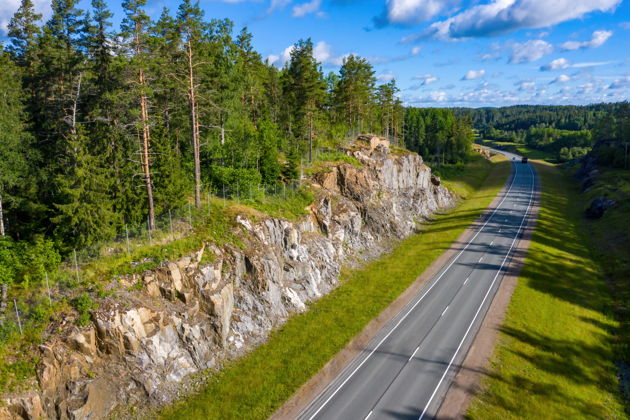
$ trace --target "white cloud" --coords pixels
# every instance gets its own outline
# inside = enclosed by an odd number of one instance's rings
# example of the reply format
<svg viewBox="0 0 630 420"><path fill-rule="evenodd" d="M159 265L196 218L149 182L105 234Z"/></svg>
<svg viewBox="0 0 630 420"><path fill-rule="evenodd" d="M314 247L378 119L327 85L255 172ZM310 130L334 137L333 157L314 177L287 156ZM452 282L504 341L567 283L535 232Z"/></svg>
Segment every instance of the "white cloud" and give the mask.
<svg viewBox="0 0 630 420"><path fill-rule="evenodd" d="M427 37L450 40L474 37L494 36L528 28L532 29L549 27L568 20L578 19L591 12L597 11L606 12L613 10L622 0L556 0L552 2L545 0L493 0L488 4L478 4L447 19L431 24L424 33L405 39L409 41Z"/></svg>
<svg viewBox="0 0 630 420"><path fill-rule="evenodd" d="M531 81L521 81L514 84L518 86L518 90L522 92L532 91L536 89L536 85L535 82Z"/></svg>
<svg viewBox="0 0 630 420"><path fill-rule="evenodd" d="M318 41L313 48L313 57L320 63L328 65L339 66L343 64L343 60L351 54L346 54L337 56L332 53L332 46L324 41ZM291 45L284 49L282 53L278 55L274 54L270 54L267 58L270 64L280 67L284 66L288 62L290 61L291 53L295 47Z"/></svg>
<svg viewBox="0 0 630 420"><path fill-rule="evenodd" d="M462 80L473 80L478 79L484 76L486 72L486 71L482 69L483 70L469 70L462 78Z"/></svg>
<svg viewBox="0 0 630 420"><path fill-rule="evenodd" d="M396 78L395 74L391 73L392 72L388 72L386 73L381 73L377 78L379 81L388 82Z"/></svg>
<svg viewBox="0 0 630 420"><path fill-rule="evenodd" d="M0 0L0 35L6 35L8 30L8 25L11 19L20 6L21 0ZM34 0L33 2L36 13L41 13L43 17L42 21L46 21L51 15L50 2L49 0Z"/></svg>
<svg viewBox="0 0 630 420"><path fill-rule="evenodd" d="M564 50L574 50L592 48L597 48L601 46L612 36L613 32L609 31L599 30L599 31L594 31L590 40L581 42L575 41L569 41L562 44L561 47Z"/></svg>
<svg viewBox="0 0 630 420"><path fill-rule="evenodd" d="M286 6L292 2L292 0L271 0L271 3L268 9L267 8L267 13L270 13L276 10L284 8ZM233 0L229 2L239 2L242 0Z"/></svg>
<svg viewBox="0 0 630 420"><path fill-rule="evenodd" d="M548 71L565 69L571 67L572 65L570 61L564 58L558 58L545 65L541 66L540 69L542 71Z"/></svg>
<svg viewBox="0 0 630 420"><path fill-rule="evenodd" d="M522 43L515 43L511 44L512 52L509 62L515 64L522 63L526 63L538 60L543 57L553 52L553 47L548 42L538 39L536 40L532 40Z"/></svg>
<svg viewBox="0 0 630 420"><path fill-rule="evenodd" d="M422 48L423 47L418 46L411 48L411 55L415 56L419 54L421 52Z"/></svg>
<svg viewBox="0 0 630 420"><path fill-rule="evenodd" d="M375 19L378 25L393 24L412 25L427 21L438 14L443 11L452 4L457 2L454 0L387 0L385 10L382 15Z"/></svg>
<svg viewBox="0 0 630 420"><path fill-rule="evenodd" d="M425 86L435 82L439 81L439 78L431 74L425 74L423 75L418 75L413 77L414 80L421 80L421 86Z"/></svg>
<svg viewBox="0 0 630 420"><path fill-rule="evenodd" d="M318 12L321 5L322 0L311 0L311 1L294 6L291 14L295 17L303 17L309 14L313 13Z"/></svg>
<svg viewBox="0 0 630 420"><path fill-rule="evenodd" d="M571 80L571 77L565 74L562 74L558 76L550 83L565 83Z"/></svg>
<svg viewBox="0 0 630 420"><path fill-rule="evenodd" d="M609 89L623 89L630 88L630 75L629 75L622 78L616 80L612 83L610 84Z"/></svg>

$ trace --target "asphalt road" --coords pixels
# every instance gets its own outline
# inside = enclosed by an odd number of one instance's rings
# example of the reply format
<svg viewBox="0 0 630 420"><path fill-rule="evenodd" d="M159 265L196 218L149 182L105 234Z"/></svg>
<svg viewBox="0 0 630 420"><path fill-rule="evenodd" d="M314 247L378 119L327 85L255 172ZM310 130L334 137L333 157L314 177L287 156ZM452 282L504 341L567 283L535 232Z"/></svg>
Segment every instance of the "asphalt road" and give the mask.
<svg viewBox="0 0 630 420"><path fill-rule="evenodd" d="M449 386L469 348L495 295L513 252L527 222L536 187L534 170L530 165L520 163L520 157L504 152L499 152L513 160L511 179L501 194L501 199L496 208L489 210L489 215L467 243L456 244L459 250L426 285L371 341L365 348L300 415L299 419L398 419L430 419L434 417Z"/></svg>

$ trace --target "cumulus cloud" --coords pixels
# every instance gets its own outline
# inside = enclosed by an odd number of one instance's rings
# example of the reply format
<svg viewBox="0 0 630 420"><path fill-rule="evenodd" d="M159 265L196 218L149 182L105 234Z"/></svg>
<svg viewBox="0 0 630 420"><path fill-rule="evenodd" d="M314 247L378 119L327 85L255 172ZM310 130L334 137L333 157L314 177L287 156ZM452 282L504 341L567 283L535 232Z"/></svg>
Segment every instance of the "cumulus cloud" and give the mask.
<svg viewBox="0 0 630 420"><path fill-rule="evenodd" d="M519 81L514 85L518 86L518 90L522 92L532 91L536 89L536 86L535 82L531 81Z"/></svg>
<svg viewBox="0 0 630 420"><path fill-rule="evenodd" d="M292 15L295 17L303 17L309 14L313 13L318 12L321 5L322 0L311 0L311 1L294 6L292 10Z"/></svg>
<svg viewBox="0 0 630 420"><path fill-rule="evenodd" d="M558 76L550 83L552 84L556 83L557 84L565 83L571 80L571 77L565 74L562 74Z"/></svg>
<svg viewBox="0 0 630 420"><path fill-rule="evenodd" d="M541 71L546 71L559 70L568 68L572 66L571 62L565 58L559 58L554 60L549 63L542 66L540 68Z"/></svg>
<svg viewBox="0 0 630 420"><path fill-rule="evenodd" d="M377 76L377 80L384 82L388 82L396 78L395 74L394 74L390 72L384 72L386 73L381 73L381 74Z"/></svg>
<svg viewBox="0 0 630 420"><path fill-rule="evenodd" d="M433 38L451 40L474 37L496 36L522 29L545 28L566 21L580 18L587 14L596 11L605 12L612 11L622 0L555 0L551 2L544 0L493 0L489 3L478 4L463 11L447 19L433 23L421 34L407 38L403 40L411 41L421 38Z"/></svg>
<svg viewBox="0 0 630 420"><path fill-rule="evenodd" d="M333 54L331 45L324 41L318 41L313 48L313 57L319 62L326 65L339 66L343 64L343 60L349 56L350 54L339 55L339 56ZM274 54L267 56L269 64L281 67L290 61L291 53L295 47L291 45L284 49L282 53L278 55Z"/></svg>
<svg viewBox="0 0 630 420"><path fill-rule="evenodd" d="M470 70L463 76L461 80L475 80L480 78L484 76L486 72L486 71L482 69L483 70Z"/></svg>
<svg viewBox="0 0 630 420"><path fill-rule="evenodd" d="M411 48L411 55L413 56L415 56L421 53L422 47L418 46Z"/></svg>
<svg viewBox="0 0 630 420"><path fill-rule="evenodd" d="M407 25L412 25L427 21L445 10L452 5L456 3L457 0L387 0L385 8L382 14L374 19L376 26L384 26L388 24Z"/></svg>
<svg viewBox="0 0 630 420"><path fill-rule="evenodd" d="M601 46L612 36L613 32L611 31L598 30L598 31L593 32L591 39L588 41L579 42L577 41L569 41L562 44L561 47L564 50L574 50L592 48L597 48Z"/></svg>
<svg viewBox="0 0 630 420"><path fill-rule="evenodd" d="M553 47L548 42L538 39L536 40L532 40L522 43L515 43L511 44L512 54L508 62L515 64L522 63L526 63L538 60L543 57L553 52Z"/></svg>
<svg viewBox="0 0 630 420"><path fill-rule="evenodd" d="M439 81L439 78L430 74L425 74L423 75L417 75L412 78L415 80L421 80L421 86L425 86L435 82Z"/></svg>

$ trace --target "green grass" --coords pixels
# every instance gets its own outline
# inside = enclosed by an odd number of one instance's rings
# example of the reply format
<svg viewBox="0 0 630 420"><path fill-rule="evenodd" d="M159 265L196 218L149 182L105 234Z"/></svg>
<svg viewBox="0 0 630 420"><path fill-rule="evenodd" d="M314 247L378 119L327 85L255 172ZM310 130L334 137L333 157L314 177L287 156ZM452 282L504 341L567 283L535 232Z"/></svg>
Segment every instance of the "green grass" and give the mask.
<svg viewBox="0 0 630 420"><path fill-rule="evenodd" d="M267 342L237 361L230 363L210 378L207 388L165 410L161 415L161 419L263 419L268 417L321 368L375 317L404 291L436 258L444 252L490 203L504 184L509 172L509 163L504 161L495 165L478 163L455 174L444 174L444 180L452 184L475 190L459 206L422 227L422 233L407 238L391 253L359 270L343 272L339 287L310 306L308 311L290 318L283 326L272 333ZM481 170L484 174L472 174Z"/></svg>
<svg viewBox="0 0 630 420"><path fill-rule="evenodd" d="M435 166L432 168L435 175L440 176L444 185L460 197L465 198L474 192L483 181L487 173L487 168L492 165L489 161L478 154L472 154L467 163L449 164ZM503 159L501 155L497 155L492 158L495 162Z"/></svg>
<svg viewBox="0 0 630 420"><path fill-rule="evenodd" d="M574 181L553 166L538 163L537 168L542 180L542 202L538 220L522 273L508 308L498 343L491 361L491 370L482 383L482 392L471 404L467 417L475 419L513 419L517 418L574 419L606 419L625 418L615 375L613 337L617 324L611 315L611 298L602 275L602 269L594 260L583 214L580 196Z"/></svg>
<svg viewBox="0 0 630 420"><path fill-rule="evenodd" d="M537 160L541 160L553 163L557 160L557 156L552 153L530 148L523 144L511 142L504 142L485 139L480 141L480 144L498 149L507 151L526 156L530 159Z"/></svg>

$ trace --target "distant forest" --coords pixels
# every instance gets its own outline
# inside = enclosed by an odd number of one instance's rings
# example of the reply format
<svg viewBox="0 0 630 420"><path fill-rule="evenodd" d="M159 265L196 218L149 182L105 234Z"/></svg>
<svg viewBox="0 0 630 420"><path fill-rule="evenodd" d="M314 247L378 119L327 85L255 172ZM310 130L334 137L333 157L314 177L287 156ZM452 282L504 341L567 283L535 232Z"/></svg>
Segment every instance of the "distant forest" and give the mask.
<svg viewBox="0 0 630 420"><path fill-rule="evenodd" d="M599 104L584 106L540 106L526 105L496 108L481 108L477 109L459 108L454 109L456 115L470 118L480 138L501 142L511 142L523 144L529 147L554 154L558 161L566 161L586 155L598 141L609 142L608 146L598 148L601 160L612 166L620 166L623 156L620 152L622 143L630 141L630 104L624 103Z"/></svg>

